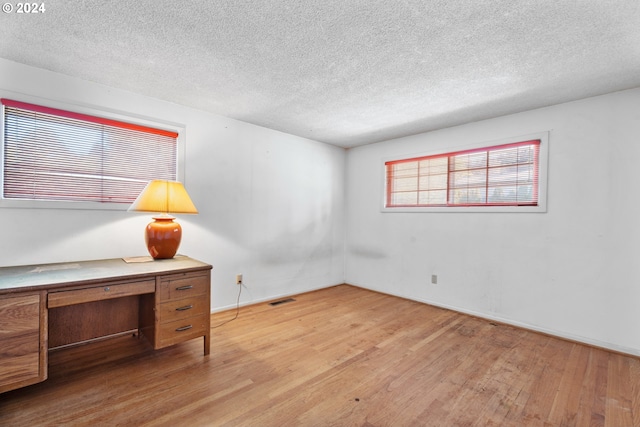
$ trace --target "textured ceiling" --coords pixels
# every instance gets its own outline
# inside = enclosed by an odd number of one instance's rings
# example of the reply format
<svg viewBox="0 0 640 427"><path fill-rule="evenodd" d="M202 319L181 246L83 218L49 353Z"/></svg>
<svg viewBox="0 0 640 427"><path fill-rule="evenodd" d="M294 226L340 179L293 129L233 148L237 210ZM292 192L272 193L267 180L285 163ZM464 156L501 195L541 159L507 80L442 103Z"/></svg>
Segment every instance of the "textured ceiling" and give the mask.
<svg viewBox="0 0 640 427"><path fill-rule="evenodd" d="M172 0L102 1L63 0L45 2L45 13L27 15L14 12L0 14L0 57L211 112L346 148L640 86L640 0L627 0L253 0L180 1Z"/></svg>

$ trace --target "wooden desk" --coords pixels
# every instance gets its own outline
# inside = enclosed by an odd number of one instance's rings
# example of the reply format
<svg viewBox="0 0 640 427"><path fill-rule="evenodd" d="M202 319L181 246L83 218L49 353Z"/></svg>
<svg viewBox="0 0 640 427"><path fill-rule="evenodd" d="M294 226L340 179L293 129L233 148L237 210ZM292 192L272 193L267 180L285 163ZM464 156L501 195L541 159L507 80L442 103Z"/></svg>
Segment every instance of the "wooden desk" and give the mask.
<svg viewBox="0 0 640 427"><path fill-rule="evenodd" d="M121 259L115 259L0 268L0 393L42 381L47 378L47 354L50 349L72 345L136 330L157 349L203 336L205 356L210 350L210 265L184 256L177 256L172 259L128 263Z"/></svg>

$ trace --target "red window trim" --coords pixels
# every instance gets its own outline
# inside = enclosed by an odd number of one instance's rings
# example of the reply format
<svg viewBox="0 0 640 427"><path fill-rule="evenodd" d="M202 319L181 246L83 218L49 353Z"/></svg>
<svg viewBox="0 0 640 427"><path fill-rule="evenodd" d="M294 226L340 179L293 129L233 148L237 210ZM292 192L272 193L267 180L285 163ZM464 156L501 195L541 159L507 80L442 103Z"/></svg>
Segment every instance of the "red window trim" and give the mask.
<svg viewBox="0 0 640 427"><path fill-rule="evenodd" d="M538 139L530 140L485 147L463 150L437 154L390 161L385 162L386 176L386 202L385 207L390 209L397 208L446 207L493 207L538 206L539 159L539 150L535 150L534 164L537 166L534 171L534 175L533 196L534 202L525 202L513 203L509 202L497 203L476 203L456 204L450 202L450 181L448 177L450 172L450 158L462 154L468 154L480 152L488 152L521 146L532 145L536 145L540 146L542 140ZM447 157L447 175L446 204L419 204L416 199L416 204L392 204L391 201L392 194L391 187L393 180L393 165L412 162L419 162L425 160ZM487 166L487 173L491 169Z"/></svg>
<svg viewBox="0 0 640 427"><path fill-rule="evenodd" d="M53 115L105 125L143 132L155 134L175 138L179 137L177 132L169 131L121 121L63 110L14 100L2 98L0 103L8 107L12 107L30 111Z"/></svg>
<svg viewBox="0 0 640 427"><path fill-rule="evenodd" d="M389 161L385 162L385 165L389 166L389 165L426 160L435 158L450 157L462 154L468 154L478 152L494 151L519 146L536 144L540 146L540 139L533 139L535 140L522 141L494 146L484 147L450 152L432 155L422 156L412 158Z"/></svg>

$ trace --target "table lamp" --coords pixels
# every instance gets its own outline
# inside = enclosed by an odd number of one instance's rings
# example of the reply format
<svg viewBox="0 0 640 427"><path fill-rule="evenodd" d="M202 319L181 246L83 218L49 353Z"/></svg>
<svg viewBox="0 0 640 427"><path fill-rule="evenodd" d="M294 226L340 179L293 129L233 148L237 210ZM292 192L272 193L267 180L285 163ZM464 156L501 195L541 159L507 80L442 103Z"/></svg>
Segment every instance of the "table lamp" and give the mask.
<svg viewBox="0 0 640 427"><path fill-rule="evenodd" d="M145 239L149 253L155 259L162 259L173 258L177 251L181 240L182 228L169 213L180 213L197 214L198 212L182 183L174 181L158 180L151 180L130 207L128 211L156 212L161 214L153 217L154 221L148 224L146 228Z"/></svg>

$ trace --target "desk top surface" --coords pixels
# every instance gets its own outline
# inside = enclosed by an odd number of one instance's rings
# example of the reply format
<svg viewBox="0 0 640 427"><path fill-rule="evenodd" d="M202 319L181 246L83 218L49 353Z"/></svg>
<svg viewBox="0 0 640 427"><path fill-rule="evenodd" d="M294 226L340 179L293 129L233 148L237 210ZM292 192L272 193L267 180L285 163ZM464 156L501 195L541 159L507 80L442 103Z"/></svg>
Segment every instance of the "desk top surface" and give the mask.
<svg viewBox="0 0 640 427"><path fill-rule="evenodd" d="M150 257L124 258L59 263L8 267L0 267L0 294L35 289L44 289L58 285L65 284L71 285L96 282L106 280L130 279L145 276L166 273L176 273L193 270L208 270L212 268L210 265L182 255L178 255L172 259L154 260Z"/></svg>

